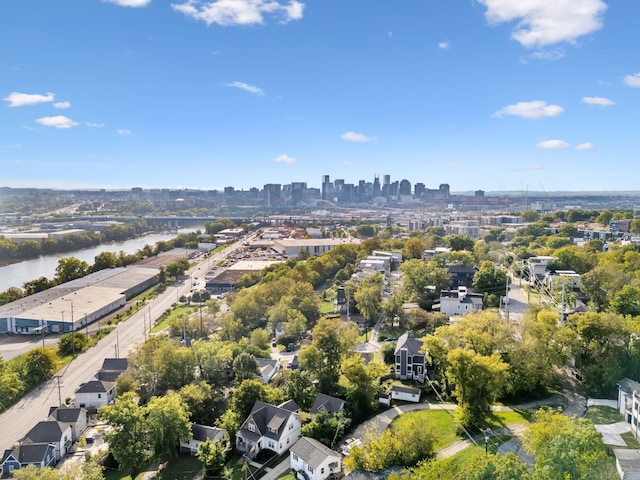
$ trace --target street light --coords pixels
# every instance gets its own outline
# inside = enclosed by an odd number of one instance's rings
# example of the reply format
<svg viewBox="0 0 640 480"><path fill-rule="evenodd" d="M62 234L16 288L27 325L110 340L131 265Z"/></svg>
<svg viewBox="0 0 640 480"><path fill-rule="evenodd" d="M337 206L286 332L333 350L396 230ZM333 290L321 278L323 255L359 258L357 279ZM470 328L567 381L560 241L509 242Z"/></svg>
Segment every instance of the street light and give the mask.
<svg viewBox="0 0 640 480"><path fill-rule="evenodd" d="M489 454L488 453L489 435L489 434L491 431L491 429L487 427L486 429L480 430L482 431L484 435L485 449L485 455Z"/></svg>

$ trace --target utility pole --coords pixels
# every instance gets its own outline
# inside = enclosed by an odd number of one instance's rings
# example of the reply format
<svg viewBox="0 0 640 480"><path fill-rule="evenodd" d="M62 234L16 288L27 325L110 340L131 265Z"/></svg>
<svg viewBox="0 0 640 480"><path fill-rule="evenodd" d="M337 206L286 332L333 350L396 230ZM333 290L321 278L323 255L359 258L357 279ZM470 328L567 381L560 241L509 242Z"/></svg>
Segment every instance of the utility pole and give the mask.
<svg viewBox="0 0 640 480"><path fill-rule="evenodd" d="M508 309L509 299L509 280L508 269L507 272L506 277L505 284L506 282L505 289L505 311L506 319L509 320L509 313Z"/></svg>
<svg viewBox="0 0 640 480"><path fill-rule="evenodd" d="M53 377L55 378L53 379L57 380L57 384L59 400L59 406L63 405L62 404L61 393L60 375L57 375Z"/></svg>
<svg viewBox="0 0 640 480"><path fill-rule="evenodd" d="M42 332L42 346L44 349L45 345L45 335L46 325L44 319L42 319L42 326L41 324Z"/></svg>
<svg viewBox="0 0 640 480"><path fill-rule="evenodd" d="M143 331L145 342L146 342L147 337L146 320L146 314L144 314L143 317Z"/></svg>
<svg viewBox="0 0 640 480"><path fill-rule="evenodd" d="M88 339L89 336L88 327L87 314L85 314L84 323L85 321L85 332Z"/></svg>

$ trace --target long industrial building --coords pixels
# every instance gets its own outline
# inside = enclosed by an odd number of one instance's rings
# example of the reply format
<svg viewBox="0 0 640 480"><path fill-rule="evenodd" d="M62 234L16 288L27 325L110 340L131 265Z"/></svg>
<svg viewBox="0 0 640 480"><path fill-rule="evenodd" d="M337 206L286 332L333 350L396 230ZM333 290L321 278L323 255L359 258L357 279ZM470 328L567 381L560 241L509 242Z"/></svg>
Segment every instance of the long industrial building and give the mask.
<svg viewBox="0 0 640 480"><path fill-rule="evenodd" d="M0 333L38 334L44 330L54 333L64 333L78 330L106 316L124 306L127 300L158 283L158 268L154 266L130 266L104 270L15 301L0 307Z"/></svg>

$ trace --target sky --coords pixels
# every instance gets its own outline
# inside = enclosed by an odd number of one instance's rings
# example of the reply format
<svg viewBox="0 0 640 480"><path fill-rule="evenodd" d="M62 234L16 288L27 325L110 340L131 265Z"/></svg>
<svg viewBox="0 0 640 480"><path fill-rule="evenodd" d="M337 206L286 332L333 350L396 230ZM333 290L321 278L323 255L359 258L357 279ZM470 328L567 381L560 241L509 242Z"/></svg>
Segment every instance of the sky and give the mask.
<svg viewBox="0 0 640 480"><path fill-rule="evenodd" d="M2 0L0 8L0 186L67 188L260 188L267 183L307 182L309 187L320 187L322 174L354 183L387 174L432 188L447 182L452 191L557 191L640 190L637 178L640 101L640 1L590 0Z"/></svg>

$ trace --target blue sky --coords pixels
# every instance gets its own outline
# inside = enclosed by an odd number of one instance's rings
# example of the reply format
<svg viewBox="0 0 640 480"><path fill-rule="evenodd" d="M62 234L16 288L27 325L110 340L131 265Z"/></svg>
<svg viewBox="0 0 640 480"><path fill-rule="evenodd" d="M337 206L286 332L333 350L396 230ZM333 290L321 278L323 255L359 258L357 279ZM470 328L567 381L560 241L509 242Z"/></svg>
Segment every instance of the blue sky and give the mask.
<svg viewBox="0 0 640 480"><path fill-rule="evenodd" d="M124 187L245 188L300 180L319 188L323 173L355 184L360 178L371 182L375 174L424 183L429 189L448 182L453 190L638 190L637 170L640 99L640 2L591 0L104 0L3 0L0 9L0 186L120 188Z"/></svg>

